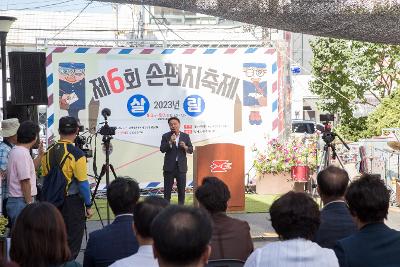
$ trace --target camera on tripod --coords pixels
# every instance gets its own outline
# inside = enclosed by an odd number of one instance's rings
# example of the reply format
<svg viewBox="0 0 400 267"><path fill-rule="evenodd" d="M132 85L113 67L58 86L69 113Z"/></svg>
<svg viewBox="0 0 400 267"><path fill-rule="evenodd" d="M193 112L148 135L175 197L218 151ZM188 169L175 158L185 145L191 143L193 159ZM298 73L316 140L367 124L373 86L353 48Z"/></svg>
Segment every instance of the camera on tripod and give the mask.
<svg viewBox="0 0 400 267"><path fill-rule="evenodd" d="M330 122L333 122L334 120L334 115L332 114L321 114L320 117L320 121L323 122L324 126L324 129L322 137L323 141L327 144L331 144L335 139L336 135L332 130Z"/></svg>
<svg viewBox="0 0 400 267"><path fill-rule="evenodd" d="M341 137L340 135L332 131L332 126L330 122L334 122L334 115L332 114L321 114L320 117L320 121L325 123L324 124L324 129L322 137L322 139L325 143L322 156L321 158L321 162L318 169L318 173L322 170L328 167L331 163L331 159L338 159L339 163L343 169L344 167L339 157L337 157L336 148L335 144L332 144L336 137L337 137L347 150L350 150L349 146L346 143Z"/></svg>
<svg viewBox="0 0 400 267"><path fill-rule="evenodd" d="M88 142L88 138L82 134L78 134L75 139L75 146L79 148L79 149L83 151L86 158L90 158L93 157L93 152L91 148L90 150L90 142ZM81 124L81 126L79 126L79 133L84 132L84 128Z"/></svg>
<svg viewBox="0 0 400 267"><path fill-rule="evenodd" d="M112 136L116 134L116 131L117 127L110 127L107 120L108 118L111 114L111 110L107 108L104 108L101 113L104 118L104 125L100 128L99 133L104 136Z"/></svg>

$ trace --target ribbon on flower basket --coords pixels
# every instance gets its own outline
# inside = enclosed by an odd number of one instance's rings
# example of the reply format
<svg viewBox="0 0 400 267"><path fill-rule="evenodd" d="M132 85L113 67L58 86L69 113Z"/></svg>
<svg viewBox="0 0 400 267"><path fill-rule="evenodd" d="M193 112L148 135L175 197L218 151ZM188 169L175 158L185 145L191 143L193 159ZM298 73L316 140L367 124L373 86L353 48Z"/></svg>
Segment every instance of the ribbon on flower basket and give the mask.
<svg viewBox="0 0 400 267"><path fill-rule="evenodd" d="M308 166L292 166L291 169L291 178L296 182L307 182L309 181L309 177L310 169Z"/></svg>

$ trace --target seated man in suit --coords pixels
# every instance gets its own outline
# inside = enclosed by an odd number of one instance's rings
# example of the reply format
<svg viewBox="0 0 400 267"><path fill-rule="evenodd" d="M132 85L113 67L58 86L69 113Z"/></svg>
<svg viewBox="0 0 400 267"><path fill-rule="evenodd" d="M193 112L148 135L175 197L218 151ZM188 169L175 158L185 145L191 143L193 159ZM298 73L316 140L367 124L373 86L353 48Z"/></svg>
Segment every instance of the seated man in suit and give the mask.
<svg viewBox="0 0 400 267"><path fill-rule="evenodd" d="M210 253L211 248L209 244L211 239L212 231L211 222L209 216L201 209L179 205L175 205L166 208L153 220L151 228L151 234L154 240L153 247L154 256L157 260L160 267L203 267L207 263Z"/></svg>
<svg viewBox="0 0 400 267"><path fill-rule="evenodd" d="M385 225L383 220L387 218L389 204L390 194L383 181L376 177L366 174L359 179L351 183L346 193L345 198L349 206L350 212L354 219L359 230L358 232L348 237L338 241L334 249L339 261L341 267L389 267L400 266L400 232L392 229Z"/></svg>
<svg viewBox="0 0 400 267"><path fill-rule="evenodd" d="M200 187L196 190L195 195L201 206L207 210L210 214L213 222L213 231L211 243L211 260L220 259L236 259L246 261L246 260L253 250L253 243L251 237L249 224L245 221L243 221L227 216L226 212L227 208L227 203L230 198L230 192L226 184L221 180L216 177L205 177Z"/></svg>
<svg viewBox="0 0 400 267"><path fill-rule="evenodd" d="M332 249L338 240L342 239L356 232L357 229L344 200L344 195L349 182L349 177L347 172L343 169L333 166L329 166L328 168L318 173L317 180L318 188L318 192L324 205L320 217L321 223L316 235L315 240L321 247L330 248Z"/></svg>
<svg viewBox="0 0 400 267"><path fill-rule="evenodd" d="M128 267L135 266L154 267L158 267L158 264L154 256L152 247L153 243L153 239L150 231L152 222L157 215L169 205L168 201L160 197L156 196L147 196L144 200L140 202L135 206L134 213L134 219L135 217L133 228L136 234L137 239L140 246L138 252L126 258L117 261L109 267Z"/></svg>
<svg viewBox="0 0 400 267"><path fill-rule="evenodd" d="M110 183L107 189L107 199L112 211L116 216L113 223L99 230L90 233L89 238L84 255L83 267L103 267L108 266L115 262L115 261L132 255L138 251L138 243L132 227L133 221L133 211L140 195L138 183L133 179L126 177L119 177Z"/></svg>

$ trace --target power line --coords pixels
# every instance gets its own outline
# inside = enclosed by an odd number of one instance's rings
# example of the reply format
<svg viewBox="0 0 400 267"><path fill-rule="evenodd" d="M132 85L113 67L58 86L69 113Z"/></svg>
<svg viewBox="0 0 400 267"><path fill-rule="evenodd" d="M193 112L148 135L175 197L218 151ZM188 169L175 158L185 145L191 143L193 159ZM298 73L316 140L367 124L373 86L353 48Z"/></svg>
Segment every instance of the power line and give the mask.
<svg viewBox="0 0 400 267"><path fill-rule="evenodd" d="M62 31L75 32L113 32L117 32L117 30L115 29L65 29ZM23 28L17 27L19 28L11 28L12 30L29 31L41 31L52 32L61 30L63 29L59 29L55 28L54 29L48 28ZM137 30L128 30L134 32ZM125 31L127 30L122 30Z"/></svg>
<svg viewBox="0 0 400 267"><path fill-rule="evenodd" d="M186 40L184 39L173 30L166 25L165 22L161 21L162 25L169 30L180 39L181 39L181 40L186 42ZM160 22L160 20L153 15L152 12L149 11L146 6L143 5L143 7L150 15L155 21L157 25L158 26L157 20L158 21ZM161 32L162 34L162 31ZM165 37L164 38L165 40Z"/></svg>
<svg viewBox="0 0 400 267"><path fill-rule="evenodd" d="M51 9L50 11L56 15L54 16L58 16L57 12L58 13L61 12L65 13L66 12L75 12L80 11L82 7L81 6L77 6L77 4L72 3L70 4L69 4L61 6L57 6L57 9ZM100 3L96 2L97 3L93 3L90 7L92 10L93 8L95 12L104 13L101 11L106 11L106 6L104 5L100 5ZM34 12L40 12L37 10L27 10L28 13L24 13L24 16L28 15L32 15L36 16L39 14ZM68 7L70 7L69 9L64 9ZM74 8L70 8L72 7L76 7ZM30 12L28 11L32 11L32 13Z"/></svg>
<svg viewBox="0 0 400 267"><path fill-rule="evenodd" d="M50 7L59 5L70 2L77 1L75 0L65 0L67 1L58 2L60 3L55 3L39 6L25 8L13 9L4 9L0 10L1 11L16 11L27 10L38 9L46 7Z"/></svg>
<svg viewBox="0 0 400 267"><path fill-rule="evenodd" d="M53 36L52 39L53 39L67 28L84 12L88 6L92 4L93 0L91 0L76 16L75 18L62 29Z"/></svg>
<svg viewBox="0 0 400 267"><path fill-rule="evenodd" d="M57 3L59 1L55 0L45 0L43 1L31 1L27 2L9 3L11 4L7 3L4 3L4 5L8 7L9 6L16 6L27 5L38 4L42 4L46 3L53 2Z"/></svg>

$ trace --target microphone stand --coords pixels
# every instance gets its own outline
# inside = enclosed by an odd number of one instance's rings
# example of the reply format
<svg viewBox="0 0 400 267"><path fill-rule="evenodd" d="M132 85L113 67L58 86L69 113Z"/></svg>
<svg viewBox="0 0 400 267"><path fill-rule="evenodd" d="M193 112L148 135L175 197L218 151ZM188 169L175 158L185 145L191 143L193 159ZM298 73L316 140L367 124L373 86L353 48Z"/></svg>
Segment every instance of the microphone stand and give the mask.
<svg viewBox="0 0 400 267"><path fill-rule="evenodd" d="M255 162L253 162L253 164L246 174L247 178L247 182L245 188L246 193L250 193L252 194L256 192L251 188L250 183L250 174L251 170L255 167Z"/></svg>

